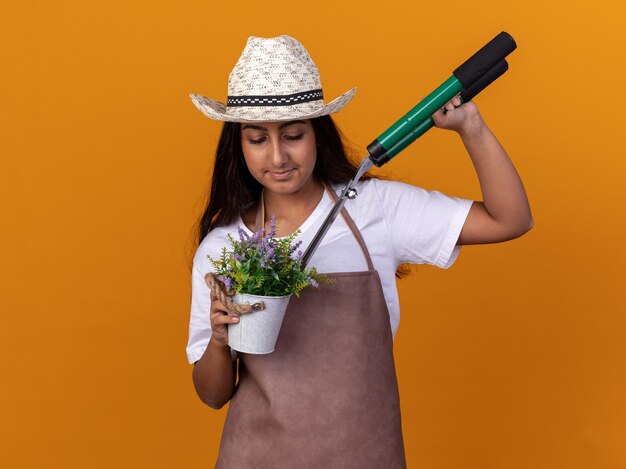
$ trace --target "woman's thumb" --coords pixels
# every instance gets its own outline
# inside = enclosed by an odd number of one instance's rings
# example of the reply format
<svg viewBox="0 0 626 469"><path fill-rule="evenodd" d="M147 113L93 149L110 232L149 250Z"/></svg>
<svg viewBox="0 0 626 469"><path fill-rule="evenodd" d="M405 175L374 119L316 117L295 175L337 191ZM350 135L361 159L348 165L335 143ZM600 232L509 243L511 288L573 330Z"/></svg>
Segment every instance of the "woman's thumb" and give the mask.
<svg viewBox="0 0 626 469"><path fill-rule="evenodd" d="M434 124L438 127L442 127L444 124L446 120L446 115L444 114L442 109L439 109L438 111L434 113L431 117L433 120Z"/></svg>

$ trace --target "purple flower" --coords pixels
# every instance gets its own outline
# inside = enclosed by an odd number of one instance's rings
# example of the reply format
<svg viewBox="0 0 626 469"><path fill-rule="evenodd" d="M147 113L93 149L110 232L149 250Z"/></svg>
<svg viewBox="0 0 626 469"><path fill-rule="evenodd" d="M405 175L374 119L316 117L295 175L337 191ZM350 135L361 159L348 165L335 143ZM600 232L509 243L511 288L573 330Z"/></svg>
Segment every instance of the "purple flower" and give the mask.
<svg viewBox="0 0 626 469"><path fill-rule="evenodd" d="M311 286L315 287L319 287L319 285L314 279L310 278L309 277L309 282L308 282Z"/></svg>
<svg viewBox="0 0 626 469"><path fill-rule="evenodd" d="M240 255L236 253L233 253L233 257L236 261L241 262L242 262L242 259Z"/></svg>
<svg viewBox="0 0 626 469"><path fill-rule="evenodd" d="M264 237L261 241L261 252L264 258L264 260L268 260L273 259L275 254L275 250L272 244L268 238Z"/></svg>
<svg viewBox="0 0 626 469"><path fill-rule="evenodd" d="M242 228L241 226L237 226L237 231L241 242L248 241L249 239L249 237Z"/></svg>
<svg viewBox="0 0 626 469"><path fill-rule="evenodd" d="M248 240L252 243L257 243L264 237L265 233L265 229L263 228L254 233L252 237Z"/></svg>
<svg viewBox="0 0 626 469"><path fill-rule="evenodd" d="M232 288L233 282L231 278L229 277L223 276L219 276L218 279L224 284L227 291L228 291Z"/></svg>
<svg viewBox="0 0 626 469"><path fill-rule="evenodd" d="M270 226L269 235L270 237L274 237L276 234L276 217L277 216L273 215L271 217L271 222Z"/></svg>

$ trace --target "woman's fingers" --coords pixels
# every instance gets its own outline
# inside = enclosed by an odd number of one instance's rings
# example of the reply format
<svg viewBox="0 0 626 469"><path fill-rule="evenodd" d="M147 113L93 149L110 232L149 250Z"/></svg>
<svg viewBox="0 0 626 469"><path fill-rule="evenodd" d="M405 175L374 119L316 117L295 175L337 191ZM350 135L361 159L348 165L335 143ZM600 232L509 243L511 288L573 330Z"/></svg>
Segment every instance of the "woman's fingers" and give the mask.
<svg viewBox="0 0 626 469"><path fill-rule="evenodd" d="M448 102L441 108L431 116L436 126L442 128L448 128L448 124L450 123L451 117L450 113L455 109L454 105L450 102Z"/></svg>
<svg viewBox="0 0 626 469"><path fill-rule="evenodd" d="M212 288L210 294L211 299L210 314L210 321L213 338L219 343L224 345L228 344L228 324L233 324L238 322L239 318L229 314L224 305L217 297Z"/></svg>
<svg viewBox="0 0 626 469"><path fill-rule="evenodd" d="M445 121L445 116L443 113L442 109L440 109L434 113L431 117L433 119L434 123L437 127L442 127Z"/></svg>
<svg viewBox="0 0 626 469"><path fill-rule="evenodd" d="M463 113L459 114L455 110L462 105L459 96L456 96L445 104L444 106L431 116L436 126L442 128L453 128L464 115Z"/></svg>
<svg viewBox="0 0 626 469"><path fill-rule="evenodd" d="M218 312L213 315L213 320L214 324L218 325L229 324L237 323L239 321L239 317L233 316L227 314L223 314L220 312Z"/></svg>
<svg viewBox="0 0 626 469"><path fill-rule="evenodd" d="M215 321L215 324L225 324L234 323L238 322L238 317L230 314L223 304L211 290L211 312L212 320Z"/></svg>
<svg viewBox="0 0 626 469"><path fill-rule="evenodd" d="M448 112L453 110L460 106L461 106L461 101L459 97L460 96L455 96L453 99L446 103L444 107Z"/></svg>

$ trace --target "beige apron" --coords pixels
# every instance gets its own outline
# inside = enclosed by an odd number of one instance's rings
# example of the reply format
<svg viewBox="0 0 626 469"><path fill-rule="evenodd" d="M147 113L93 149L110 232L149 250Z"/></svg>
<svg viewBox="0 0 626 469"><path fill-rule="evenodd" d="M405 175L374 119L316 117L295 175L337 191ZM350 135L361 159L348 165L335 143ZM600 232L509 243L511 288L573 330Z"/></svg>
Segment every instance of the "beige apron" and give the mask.
<svg viewBox="0 0 626 469"><path fill-rule="evenodd" d="M336 283L303 290L299 298L294 295L290 301L274 352L264 355L239 353L239 380L230 403L224 426L216 469L295 469L378 468L393 469L406 467L401 422L398 388L392 347L393 343L389 315L380 280L361 234L344 207L341 212L362 250L368 265L368 271L332 273L327 274ZM258 211L257 229L264 223ZM337 197L333 190L327 190L336 203Z"/></svg>

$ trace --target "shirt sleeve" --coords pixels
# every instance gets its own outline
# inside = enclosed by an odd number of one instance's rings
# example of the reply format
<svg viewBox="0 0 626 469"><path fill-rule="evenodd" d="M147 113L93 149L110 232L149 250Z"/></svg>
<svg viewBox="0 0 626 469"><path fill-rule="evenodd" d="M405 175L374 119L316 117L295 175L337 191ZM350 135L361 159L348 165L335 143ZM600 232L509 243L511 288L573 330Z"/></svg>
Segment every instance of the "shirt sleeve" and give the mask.
<svg viewBox="0 0 626 469"><path fill-rule="evenodd" d="M474 200L446 195L438 191L431 191L409 184L393 181L377 180L375 185L393 248L397 263L428 264L447 269L454 263L460 252L461 246L456 244L472 204Z"/></svg>
<svg viewBox="0 0 626 469"><path fill-rule="evenodd" d="M210 262L201 262L196 255L192 269L191 282L191 306L188 342L186 351L189 364L192 364L201 358L208 345L212 333L210 319L210 312L211 304L210 289L206 283L204 276L210 271L209 266ZM231 348L231 357L233 361L237 359L237 352Z"/></svg>

